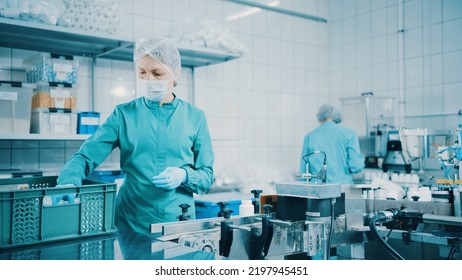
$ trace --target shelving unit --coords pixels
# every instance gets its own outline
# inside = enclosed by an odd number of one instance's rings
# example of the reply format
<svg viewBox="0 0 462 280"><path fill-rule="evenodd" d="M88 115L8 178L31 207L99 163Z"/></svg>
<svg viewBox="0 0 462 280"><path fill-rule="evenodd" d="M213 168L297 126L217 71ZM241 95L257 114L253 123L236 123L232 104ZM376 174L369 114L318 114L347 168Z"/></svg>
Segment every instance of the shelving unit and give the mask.
<svg viewBox="0 0 462 280"><path fill-rule="evenodd" d="M101 58L132 62L135 40L126 38L99 33L82 31L64 27L48 25L34 22L30 22L4 18L0 18L0 47L38 51L63 55L87 57L93 58L92 68L91 70L94 78L94 68L97 58ZM196 67L211 65L239 58L239 55L218 50L187 46L177 46L180 53L183 67L188 67L192 69ZM13 140L85 140L89 135L49 136L34 134L30 135L0 135L0 139ZM92 82L92 95L94 92L94 79Z"/></svg>
<svg viewBox="0 0 462 280"><path fill-rule="evenodd" d="M67 55L110 59L126 61L132 61L135 41L130 39L92 32L92 33L64 27L47 25L39 23L0 18L0 46L5 47L55 53L62 55ZM234 59L239 58L239 55L218 50L204 48L185 46L178 46L182 61L182 67L197 67L210 65L227 61Z"/></svg>

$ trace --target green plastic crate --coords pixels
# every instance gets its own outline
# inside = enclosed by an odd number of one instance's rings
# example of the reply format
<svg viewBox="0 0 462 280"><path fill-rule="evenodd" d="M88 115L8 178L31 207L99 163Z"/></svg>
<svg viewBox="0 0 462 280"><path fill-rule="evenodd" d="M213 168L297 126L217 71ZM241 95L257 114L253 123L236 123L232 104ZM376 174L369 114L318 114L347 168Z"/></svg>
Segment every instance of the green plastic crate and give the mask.
<svg viewBox="0 0 462 280"><path fill-rule="evenodd" d="M79 238L112 233L116 231L114 224L115 203L117 187L115 183L105 183L97 181L84 180L82 186L74 186L55 188L57 176L53 176L43 177L0 179L0 249L62 240ZM43 197L70 193L76 193L81 200L73 204L66 204L50 206L43 205ZM3 185L29 184L29 190L2 190Z"/></svg>

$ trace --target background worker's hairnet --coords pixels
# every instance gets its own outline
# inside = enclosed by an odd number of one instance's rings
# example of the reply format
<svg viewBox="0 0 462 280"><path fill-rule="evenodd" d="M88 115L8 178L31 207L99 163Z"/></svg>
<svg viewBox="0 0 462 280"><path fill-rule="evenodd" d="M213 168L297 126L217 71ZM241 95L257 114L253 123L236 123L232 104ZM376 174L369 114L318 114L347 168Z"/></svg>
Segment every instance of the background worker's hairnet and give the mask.
<svg viewBox="0 0 462 280"><path fill-rule="evenodd" d="M143 40L138 44L134 53L134 61L136 62L144 56L148 55L152 58L166 67L169 72L173 75L173 79L177 81L180 77L181 71L181 62L180 55L178 50L173 44L170 40L163 38L151 38L153 39Z"/></svg>
<svg viewBox="0 0 462 280"><path fill-rule="evenodd" d="M321 122L326 120L329 119L333 120L336 123L340 123L343 119L342 115L339 109L336 108L329 104L325 104L320 107L320 108L317 114L317 120Z"/></svg>

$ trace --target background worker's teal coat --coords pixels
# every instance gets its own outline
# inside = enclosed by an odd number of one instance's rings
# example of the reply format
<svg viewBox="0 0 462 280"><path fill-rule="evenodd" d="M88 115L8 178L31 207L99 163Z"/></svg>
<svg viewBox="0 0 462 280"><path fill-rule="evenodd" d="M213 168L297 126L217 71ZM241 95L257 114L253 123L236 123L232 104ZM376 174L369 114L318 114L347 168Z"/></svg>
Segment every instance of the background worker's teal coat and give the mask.
<svg viewBox="0 0 462 280"><path fill-rule="evenodd" d="M213 162L214 158L210 136L204 112L176 97L173 101L159 106L159 103L139 98L127 103L117 106L104 124L91 136L84 143L65 165L58 179L58 184L71 183L77 185L100 164L104 161L114 148L119 147L121 167L126 177L117 197L115 222L117 226L124 226L141 233L148 233L150 224L162 222L176 221L181 213L180 204L185 203L190 204L189 214L195 219L195 213L193 193L202 194L208 191L213 181ZM172 190L166 190L154 187L150 179L169 166L185 168L187 175L187 182Z"/></svg>
<svg viewBox="0 0 462 280"><path fill-rule="evenodd" d="M355 132L352 130L341 126L332 121L327 121L305 136L301 157L300 166L300 172L305 174L305 162L302 157L307 154L318 150L326 152L327 158L327 183L353 184L352 174L360 172L365 166L365 158L361 153L358 138ZM316 154L308 157L310 173L317 174L322 167L323 161L323 154Z"/></svg>

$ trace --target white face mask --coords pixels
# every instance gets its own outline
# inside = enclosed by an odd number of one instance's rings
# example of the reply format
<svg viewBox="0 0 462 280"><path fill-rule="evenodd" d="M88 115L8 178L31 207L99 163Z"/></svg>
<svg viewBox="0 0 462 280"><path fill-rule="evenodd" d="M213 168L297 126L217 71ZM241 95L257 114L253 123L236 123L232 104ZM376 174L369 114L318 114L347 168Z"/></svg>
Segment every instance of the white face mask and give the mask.
<svg viewBox="0 0 462 280"><path fill-rule="evenodd" d="M151 80L137 79L137 90L139 94L150 100L155 101L159 101L163 99L168 94L169 90L169 80Z"/></svg>

